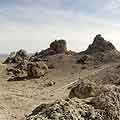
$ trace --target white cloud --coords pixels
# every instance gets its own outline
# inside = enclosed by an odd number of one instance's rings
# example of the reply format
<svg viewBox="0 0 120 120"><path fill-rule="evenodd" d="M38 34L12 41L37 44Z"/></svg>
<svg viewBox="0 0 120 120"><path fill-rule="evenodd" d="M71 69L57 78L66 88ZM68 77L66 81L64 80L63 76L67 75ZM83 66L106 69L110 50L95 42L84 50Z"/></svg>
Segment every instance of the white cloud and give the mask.
<svg viewBox="0 0 120 120"><path fill-rule="evenodd" d="M120 46L119 40L120 36L119 34L120 28L112 26L100 24L87 23L87 20L84 24L80 24L76 23L72 24L69 26L64 23L56 24L55 26L50 24L45 26L41 27L41 25L33 25L15 24L0 25L0 47L1 51L0 52L6 52L16 50L22 48L24 48L30 52L39 50L44 49L48 47L49 43L57 38L63 38L67 40L68 44L68 48L73 50L80 51L86 49L89 44L92 43L93 39L93 38L96 34L101 33L105 39L110 40L119 50L119 44ZM57 18L58 23L60 22Z"/></svg>
<svg viewBox="0 0 120 120"><path fill-rule="evenodd" d="M13 8L1 8L0 11L0 19L1 17L0 24L0 53L5 52L12 51L17 49L24 48L30 52L39 50L47 48L50 42L55 39L58 38L63 38L67 40L68 44L68 48L73 50L80 51L86 49L89 44L93 42L93 37L97 34L101 33L105 39L109 40L115 44L118 49L120 44L119 42L120 34L119 36L120 27L119 25L110 20L108 21L103 18L101 18L89 15L83 14L85 13L81 11L77 12L72 9L71 10L57 9L50 9L46 7L32 7L16 6ZM109 11L113 9L108 3L103 11L107 11L109 7ZM115 9L115 4L114 7Z"/></svg>

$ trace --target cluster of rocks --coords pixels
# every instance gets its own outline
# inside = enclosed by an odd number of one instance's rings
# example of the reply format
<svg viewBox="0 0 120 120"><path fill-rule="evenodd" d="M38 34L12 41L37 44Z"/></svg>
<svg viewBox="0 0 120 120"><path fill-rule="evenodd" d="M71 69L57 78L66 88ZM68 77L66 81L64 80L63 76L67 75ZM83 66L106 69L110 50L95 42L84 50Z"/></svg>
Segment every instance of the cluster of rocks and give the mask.
<svg viewBox="0 0 120 120"><path fill-rule="evenodd" d="M42 120L79 120L77 119L82 120L86 120L91 119L91 120L95 119L95 116L94 115L92 105L91 107L83 102L79 99L68 99L62 100L63 99L59 100L58 100L51 104L43 104L39 106L34 110L32 112L30 115L26 116L26 120L33 120L37 119Z"/></svg>
<svg viewBox="0 0 120 120"><path fill-rule="evenodd" d="M32 78L37 78L45 75L48 71L48 67L45 63L44 60L41 59L41 61L37 62L30 61L29 56L25 50L22 49L16 52L12 52L4 62L3 64L7 64L7 74L12 76L10 78L9 80L13 80L21 78L21 79Z"/></svg>
<svg viewBox="0 0 120 120"><path fill-rule="evenodd" d="M75 62L78 64L90 64L94 62L92 61L95 61L93 56L87 55L81 55L80 58Z"/></svg>
<svg viewBox="0 0 120 120"><path fill-rule="evenodd" d="M90 47L86 48L88 49L82 52L80 52L80 57L77 61L78 64L91 64L102 63L114 61L118 61L119 58L120 60L120 54L116 49L114 45L110 42L105 40L99 33L94 39L93 43L88 46Z"/></svg>
<svg viewBox="0 0 120 120"><path fill-rule="evenodd" d="M26 116L26 120L32 120L36 119L43 120L119 120L120 116L120 108L119 110L120 102L120 88L113 85L109 85L101 86L101 89L100 86L95 86L95 84L88 82L82 82L77 86L75 86L74 91L74 93L72 93L72 97L74 98L68 99L70 98L63 100L58 100L53 103L47 104L42 104L33 110L32 113ZM76 87L76 92L75 90Z"/></svg>
<svg viewBox="0 0 120 120"><path fill-rule="evenodd" d="M90 80L83 80L78 83L80 84L78 84L72 88L70 92L69 97L72 98L76 97L80 99L88 99L86 98L91 97L90 101L86 103L89 105L92 105L97 114L96 114L98 117L98 119L96 118L95 120L97 119L98 120L119 120L120 116L120 108L119 110L120 102L120 88L114 85L107 84L101 85L103 84L99 84L99 87L98 85L94 83L89 81ZM99 117L98 115L99 112Z"/></svg>
<svg viewBox="0 0 120 120"><path fill-rule="evenodd" d="M19 66L19 68L17 67L18 65L11 66L6 69L7 70L7 74L12 76L8 79L8 81L21 80L35 78L39 78L43 76L47 73L48 73L48 66L43 62L28 62L24 65L21 65L21 69Z"/></svg>
<svg viewBox="0 0 120 120"><path fill-rule="evenodd" d="M120 88L115 84L119 85L120 83L120 76L119 78L120 70L120 65L112 67L113 68L106 71L103 70L103 74L101 78L101 76L102 72L95 75L96 81L93 79L94 74L88 79L92 79L94 80L81 80L73 86L72 87L69 94L67 99L58 100L52 103L48 104L42 104L33 110L32 113L26 116L26 120L55 120L119 120L120 118ZM101 35L96 35L92 44L90 45L89 46L87 50L81 53L79 57L81 57L77 60L77 64L89 64L98 62L111 61L115 60L119 57L120 59L120 54L119 54L114 46L109 42L105 40L104 39ZM51 50L51 47L55 49L53 46L58 43L56 42L52 45L51 45L49 49Z"/></svg>
<svg viewBox="0 0 120 120"><path fill-rule="evenodd" d="M38 62L32 63L34 62L29 62L27 65L27 76L30 78L34 77L32 78L38 77L38 78L45 75L48 71L48 66L43 62Z"/></svg>
<svg viewBox="0 0 120 120"><path fill-rule="evenodd" d="M53 41L50 45L49 48L48 48L45 50L43 50L40 52L35 53L30 59L32 61L39 61L47 56L52 55L64 53L65 55L65 53L69 53L71 52L67 52L67 44L65 40L57 40Z"/></svg>
<svg viewBox="0 0 120 120"><path fill-rule="evenodd" d="M79 83L74 84L76 85L73 85L71 90L69 94L69 98L77 97L78 98L83 99L88 97L92 97L96 95L98 93L99 89L94 82L90 82L89 80L80 80Z"/></svg>
<svg viewBox="0 0 120 120"><path fill-rule="evenodd" d="M22 80L24 75L25 76L28 78L37 78L41 76L43 76L48 72L48 68L52 69L55 67L53 66L47 66L48 59L46 57L50 55L60 54L62 53L66 54L71 53L71 51L67 51L67 47L66 42L65 40L56 40L51 43L49 48L40 52L36 52L34 55L30 56L28 55L26 51L22 49L16 52L12 52L3 63L4 64L6 64L10 67L7 67L7 70L8 74L11 74L13 78L20 77L22 77Z"/></svg>
<svg viewBox="0 0 120 120"><path fill-rule="evenodd" d="M28 60L29 57L28 56L26 51L22 49L20 50L19 51L10 53L10 54L7 58L3 63L4 64L18 63L25 62L23 61Z"/></svg>

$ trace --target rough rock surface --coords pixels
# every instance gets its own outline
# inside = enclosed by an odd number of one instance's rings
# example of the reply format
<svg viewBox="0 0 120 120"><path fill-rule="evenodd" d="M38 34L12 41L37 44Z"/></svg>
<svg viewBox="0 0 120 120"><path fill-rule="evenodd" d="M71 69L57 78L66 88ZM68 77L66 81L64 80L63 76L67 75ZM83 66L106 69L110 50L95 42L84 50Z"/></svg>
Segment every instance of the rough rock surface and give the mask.
<svg viewBox="0 0 120 120"><path fill-rule="evenodd" d="M22 49L16 52L12 52L8 57L3 63L3 64L7 64L16 63L24 62L24 60L28 60L28 56L26 51Z"/></svg>
<svg viewBox="0 0 120 120"><path fill-rule="evenodd" d="M93 59L95 58L89 55L84 55L80 56L81 57L77 60L77 64L90 64L94 62L95 60Z"/></svg>
<svg viewBox="0 0 120 120"><path fill-rule="evenodd" d="M103 52L113 50L115 50L115 48L113 44L108 41L107 41L99 34L97 35L96 36L94 39L93 43L90 45L89 46L87 50L86 49L86 53L92 54L98 52Z"/></svg>
<svg viewBox="0 0 120 120"><path fill-rule="evenodd" d="M111 86L107 85L108 86L104 86L102 89L102 92L96 97L94 97L91 101L92 107L93 105L95 110L96 108L96 111L100 113L102 119L100 120L119 120L120 118L120 88L115 86Z"/></svg>
<svg viewBox="0 0 120 120"><path fill-rule="evenodd" d="M12 75L11 76L8 80L12 80L16 79L15 80L19 78L20 80L21 78L21 80L25 78L25 79L28 78L34 78L38 77L43 76L47 73L48 69L48 66L43 62L46 61L47 61L47 59L43 59L36 57L38 56L32 57L34 58L30 60L28 54L27 56L27 52L24 50L22 49L16 52L12 52L4 62L3 64L7 64L8 66L6 70L8 75ZM34 55L38 55L37 53ZM36 62L37 61L39 62Z"/></svg>
<svg viewBox="0 0 120 120"><path fill-rule="evenodd" d="M33 63L35 62L31 62L27 64L27 76L30 78L36 78L42 76L43 76L48 72L48 68L46 64L42 62L37 62Z"/></svg>
<svg viewBox="0 0 120 120"><path fill-rule="evenodd" d="M80 80L79 85L78 82L76 86L73 86L73 87L70 92L69 95L70 98L76 97L81 99L84 98L92 97L96 95L98 91L98 88L95 83L91 82L88 80Z"/></svg>
<svg viewBox="0 0 120 120"><path fill-rule="evenodd" d="M80 59L77 60L77 63L84 64L89 63L93 64L104 63L113 62L114 60L114 62L119 60L120 58L120 52L116 50L115 46L110 42L105 40L99 33L94 39L93 43L88 46L90 47L86 48L88 49L84 51L79 53L80 55Z"/></svg>
<svg viewBox="0 0 120 120"><path fill-rule="evenodd" d="M83 102L80 101L82 100L76 99L68 99L64 100L60 100L53 102L55 103L49 104L43 104L39 106L34 110L32 112L28 117L27 115L27 120L35 119L44 120L91 120L89 119L94 120L95 118L95 112L94 112L92 107L88 105Z"/></svg>
<svg viewBox="0 0 120 120"><path fill-rule="evenodd" d="M50 49L56 51L56 53L65 53L67 51L67 47L66 42L65 40L56 40L50 44Z"/></svg>
<svg viewBox="0 0 120 120"><path fill-rule="evenodd" d="M59 100L53 103L49 104L43 104L34 109L30 115L26 116L26 120L32 120L36 119L43 120L119 120L120 118L120 88L119 88L115 86L111 86L107 85L102 88L101 92L100 92L95 96L91 98L85 99L79 99L75 98L63 100Z"/></svg>
<svg viewBox="0 0 120 120"><path fill-rule="evenodd" d="M46 57L46 56L58 54L63 53L67 53L67 44L65 40L57 40L53 41L50 45L49 48L47 48L46 50L42 50L41 52L34 53L36 54L34 55L30 58L30 61L40 61L42 57L43 58ZM70 52L69 53L70 55Z"/></svg>

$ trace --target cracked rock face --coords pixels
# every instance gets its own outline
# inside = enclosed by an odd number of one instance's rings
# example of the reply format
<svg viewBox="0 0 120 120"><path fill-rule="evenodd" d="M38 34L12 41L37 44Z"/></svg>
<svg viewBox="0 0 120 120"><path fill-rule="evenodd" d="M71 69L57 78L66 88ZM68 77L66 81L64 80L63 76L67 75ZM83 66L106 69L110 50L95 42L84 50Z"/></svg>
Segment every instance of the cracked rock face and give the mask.
<svg viewBox="0 0 120 120"><path fill-rule="evenodd" d="M93 43L90 45L89 46L87 50L85 51L90 54L97 52L103 52L112 50L116 50L115 49L114 45L110 42L105 40L99 33L97 36L96 34L96 38L95 36Z"/></svg>
<svg viewBox="0 0 120 120"><path fill-rule="evenodd" d="M103 91L91 100L91 104L98 113L100 113L100 114L103 119L101 120L119 120L120 118L120 91L119 87L107 85L103 87L101 91Z"/></svg>
<svg viewBox="0 0 120 120"><path fill-rule="evenodd" d="M4 64L18 63L23 62L26 60L28 60L29 57L28 56L26 51L22 49L16 52L12 52L4 62Z"/></svg>
<svg viewBox="0 0 120 120"><path fill-rule="evenodd" d="M33 56L32 57L32 61L40 61L37 59L43 58L47 56L58 54L65 53L67 52L67 44L65 40L57 40L53 41L50 45L49 48L46 49L41 51L41 52L38 53Z"/></svg>
<svg viewBox="0 0 120 120"><path fill-rule="evenodd" d="M97 92L97 88L98 89L95 83L91 82L88 80L81 80L78 85L74 86L73 87L70 92L69 95L70 98L76 97L81 99L95 96Z"/></svg>
<svg viewBox="0 0 120 120"><path fill-rule="evenodd" d="M64 53L67 49L67 45L65 40L56 40L50 44L50 49L54 50L55 51L57 52L55 53Z"/></svg>
<svg viewBox="0 0 120 120"><path fill-rule="evenodd" d="M95 113L93 107L86 104L80 100L76 98L77 99L72 99L60 100L53 102L55 103L49 104L43 104L39 106L34 110L32 112L27 118L27 120L31 120L32 118L32 120L36 119L43 120L86 120L91 119L91 120L95 119Z"/></svg>
<svg viewBox="0 0 120 120"><path fill-rule="evenodd" d="M80 99L77 98L58 100L53 103L47 104L42 104L33 110L32 113L27 116L26 115L26 120L37 120L35 119L42 120L119 120L120 118L120 91L119 87L117 87L113 85L106 85L102 87L101 88L101 89L99 93L98 93L94 96L90 98L88 97L89 98Z"/></svg>
<svg viewBox="0 0 120 120"><path fill-rule="evenodd" d="M42 62L37 62L33 63L35 62L31 62L27 64L27 76L31 78L33 78L43 76L48 72L48 68L46 64Z"/></svg>

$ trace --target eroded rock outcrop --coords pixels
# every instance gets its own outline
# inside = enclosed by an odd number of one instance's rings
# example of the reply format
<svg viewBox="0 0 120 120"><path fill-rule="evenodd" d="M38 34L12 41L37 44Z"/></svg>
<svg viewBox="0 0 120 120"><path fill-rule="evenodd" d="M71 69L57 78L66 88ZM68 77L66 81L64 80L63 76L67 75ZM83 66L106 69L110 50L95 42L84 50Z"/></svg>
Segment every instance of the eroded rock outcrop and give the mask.
<svg viewBox="0 0 120 120"><path fill-rule="evenodd" d="M26 120L36 119L43 120L91 120L89 119L94 120L95 118L95 112L93 110L92 106L90 106L81 101L82 100L76 99L67 99L65 100L58 100L51 104L43 104L39 106L34 110L33 110L31 114L27 116Z"/></svg>
<svg viewBox="0 0 120 120"><path fill-rule="evenodd" d="M94 62L95 60L93 56L87 55L81 55L80 58L75 62L78 64L90 64Z"/></svg>
<svg viewBox="0 0 120 120"><path fill-rule="evenodd" d="M41 61L41 57L42 59L47 56L63 53L66 53L67 51L67 44L65 40L56 40L54 41L50 44L49 48L47 48L46 50L42 50L41 52L34 53L36 54L34 55L30 58L30 61Z"/></svg>
<svg viewBox="0 0 120 120"><path fill-rule="evenodd" d="M105 85L107 86L104 86L101 90L100 94L99 94L91 100L90 104L93 106L96 111L96 112L100 114L100 120L119 120L120 118L120 88L115 86Z"/></svg>
<svg viewBox="0 0 120 120"><path fill-rule="evenodd" d="M87 63L96 64L103 63L108 62L106 63L110 62L117 61L120 59L120 52L116 50L115 46L110 42L105 40L99 33L94 39L93 43L89 45L89 46L86 51L80 52L80 56L81 54L80 59L77 60L77 63L84 64L89 64ZM84 57L81 57L82 55ZM90 57L85 57L88 56Z"/></svg>
<svg viewBox="0 0 120 120"><path fill-rule="evenodd" d="M58 100L53 103L49 104L42 104L32 111L32 113L27 116L26 115L26 120L36 119L43 120L119 120L120 118L120 88L115 86L113 86L107 85L102 87L101 91L94 96L92 97L90 99L88 94L88 98L84 99L83 98L81 99L75 98L62 100Z"/></svg>
<svg viewBox="0 0 120 120"><path fill-rule="evenodd" d="M96 95L98 91L98 88L95 83L91 82L88 80L80 80L79 83L78 83L74 86L72 88L69 95L70 98L76 97L81 99L84 98L92 97Z"/></svg>
<svg viewBox="0 0 120 120"><path fill-rule="evenodd" d="M50 49L56 51L56 53L65 53L67 50L67 45L65 40L56 40L50 44Z"/></svg>
<svg viewBox="0 0 120 120"><path fill-rule="evenodd" d="M30 78L38 78L45 75L48 71L48 68L46 64L42 62L29 62L27 65L27 76Z"/></svg>
<svg viewBox="0 0 120 120"><path fill-rule="evenodd" d="M4 64L18 63L25 62L23 61L28 60L29 57L28 56L26 51L22 49L16 52L12 52L8 57L3 63Z"/></svg>
<svg viewBox="0 0 120 120"><path fill-rule="evenodd" d="M89 46L87 50L86 49L86 53L92 54L98 52L103 52L108 51L115 50L115 49L114 45L110 42L105 40L99 33L97 36L96 34L96 38L95 36L93 43L90 45Z"/></svg>

